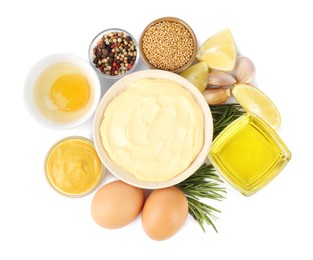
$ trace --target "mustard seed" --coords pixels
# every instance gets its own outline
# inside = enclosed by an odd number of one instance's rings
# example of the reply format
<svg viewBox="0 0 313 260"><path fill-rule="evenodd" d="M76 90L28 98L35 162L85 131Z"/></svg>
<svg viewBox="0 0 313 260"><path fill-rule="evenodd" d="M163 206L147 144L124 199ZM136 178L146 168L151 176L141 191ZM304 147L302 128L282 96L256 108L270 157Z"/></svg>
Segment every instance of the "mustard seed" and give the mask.
<svg viewBox="0 0 313 260"><path fill-rule="evenodd" d="M161 21L149 27L144 34L142 40L142 45L143 53L150 64L159 69L167 70L172 71L180 68L184 66L191 58L193 53L194 45L193 39L191 34L187 28L183 25L177 22L171 21Z"/></svg>

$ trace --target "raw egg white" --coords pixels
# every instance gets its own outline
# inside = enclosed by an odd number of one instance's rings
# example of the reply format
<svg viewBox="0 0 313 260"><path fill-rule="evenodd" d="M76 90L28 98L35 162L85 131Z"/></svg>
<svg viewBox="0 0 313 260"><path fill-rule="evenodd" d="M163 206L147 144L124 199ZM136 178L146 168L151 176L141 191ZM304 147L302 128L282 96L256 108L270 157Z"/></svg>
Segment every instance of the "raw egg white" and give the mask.
<svg viewBox="0 0 313 260"><path fill-rule="evenodd" d="M97 224L105 228L113 229L118 228L125 226L134 220L139 214L143 206L144 202L144 193L143 189L138 188L125 183L121 181L115 181L105 185L96 192L92 201L91 208L91 213L94 220Z"/></svg>
<svg viewBox="0 0 313 260"><path fill-rule="evenodd" d="M88 109L90 109L94 97L94 93L91 80L87 74L79 67L71 63L63 62L65 63L57 63L44 70L39 76L35 83L34 92L34 100L39 111L43 115L50 121L63 124L64 123L73 122L77 120L87 113Z"/></svg>
<svg viewBox="0 0 313 260"><path fill-rule="evenodd" d="M188 214L188 202L186 197L182 191L176 187L170 187L153 191L147 199L143 208L142 213L142 225L145 232L149 237L155 240L164 240L169 238L175 234L181 229L185 222Z"/></svg>

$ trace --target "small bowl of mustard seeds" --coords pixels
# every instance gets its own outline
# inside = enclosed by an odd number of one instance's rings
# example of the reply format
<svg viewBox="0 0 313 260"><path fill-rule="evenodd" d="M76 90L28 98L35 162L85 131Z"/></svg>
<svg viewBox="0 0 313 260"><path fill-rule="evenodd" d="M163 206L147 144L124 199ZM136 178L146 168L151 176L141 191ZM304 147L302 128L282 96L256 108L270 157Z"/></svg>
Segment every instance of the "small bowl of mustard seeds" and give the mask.
<svg viewBox="0 0 313 260"><path fill-rule="evenodd" d="M159 69L179 73L189 67L193 62L196 56L198 46L196 37L189 25L180 19L173 17L164 17L155 20L148 24L142 33L139 42L139 49L143 60L148 67L152 69Z"/></svg>
<svg viewBox="0 0 313 260"><path fill-rule="evenodd" d="M96 36L92 41L89 47L89 59L91 64L98 74L103 77L110 79L118 79L130 72L134 70L138 63L139 59L139 53L137 49L137 43L135 39L131 34L124 30L116 28L112 28L103 31L96 35Z"/></svg>

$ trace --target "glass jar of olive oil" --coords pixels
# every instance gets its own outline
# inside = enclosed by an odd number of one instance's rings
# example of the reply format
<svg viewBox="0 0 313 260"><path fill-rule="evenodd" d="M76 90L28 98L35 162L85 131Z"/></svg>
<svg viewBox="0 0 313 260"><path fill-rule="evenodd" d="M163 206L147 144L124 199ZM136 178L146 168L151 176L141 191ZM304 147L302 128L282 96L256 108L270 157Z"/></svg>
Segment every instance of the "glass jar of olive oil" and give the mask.
<svg viewBox="0 0 313 260"><path fill-rule="evenodd" d="M211 162L214 166L227 181L244 195L249 196L253 194L268 184L276 176L281 172L291 158L291 153L282 140L275 131L260 118L253 114L247 113L239 118L223 130L213 142L208 156Z"/></svg>

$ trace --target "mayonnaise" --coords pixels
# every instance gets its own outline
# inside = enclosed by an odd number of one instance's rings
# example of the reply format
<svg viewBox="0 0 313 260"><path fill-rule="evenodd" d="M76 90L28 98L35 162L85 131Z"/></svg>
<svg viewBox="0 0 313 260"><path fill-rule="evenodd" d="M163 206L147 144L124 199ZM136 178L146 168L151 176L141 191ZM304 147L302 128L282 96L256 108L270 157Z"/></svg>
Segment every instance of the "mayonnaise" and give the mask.
<svg viewBox="0 0 313 260"><path fill-rule="evenodd" d="M136 81L128 88L116 96L106 107L100 129L103 146L111 160L123 169L132 174L138 179L142 181L162 182L171 179L185 170L194 160L202 148L204 141L204 116L202 110L193 97L190 91L173 81L164 79L153 79L147 78Z"/></svg>

